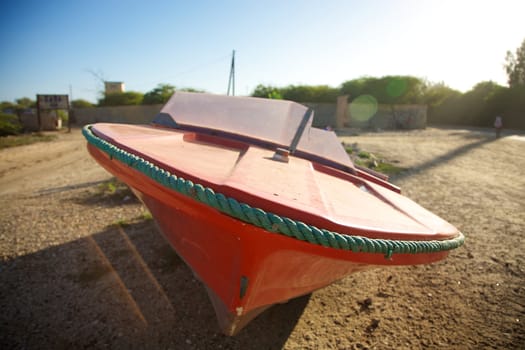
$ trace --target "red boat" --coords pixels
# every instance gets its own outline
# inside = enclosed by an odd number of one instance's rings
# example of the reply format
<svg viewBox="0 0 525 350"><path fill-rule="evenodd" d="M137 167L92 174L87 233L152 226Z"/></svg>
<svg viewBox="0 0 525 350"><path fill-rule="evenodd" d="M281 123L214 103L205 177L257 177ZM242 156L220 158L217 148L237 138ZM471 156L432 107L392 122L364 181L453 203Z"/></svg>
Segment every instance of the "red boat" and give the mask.
<svg viewBox="0 0 525 350"><path fill-rule="evenodd" d="M83 130L90 153L103 167L130 186L151 212L164 235L179 255L206 286L223 331L229 335L235 334L249 321L270 306L312 292L357 271L383 266L425 264L444 259L450 250L460 246L465 238L455 227L400 194L399 188L387 182L384 176L354 166L333 132L312 128L312 110L299 104L287 101L176 92L151 125L100 124L88 125Z"/></svg>

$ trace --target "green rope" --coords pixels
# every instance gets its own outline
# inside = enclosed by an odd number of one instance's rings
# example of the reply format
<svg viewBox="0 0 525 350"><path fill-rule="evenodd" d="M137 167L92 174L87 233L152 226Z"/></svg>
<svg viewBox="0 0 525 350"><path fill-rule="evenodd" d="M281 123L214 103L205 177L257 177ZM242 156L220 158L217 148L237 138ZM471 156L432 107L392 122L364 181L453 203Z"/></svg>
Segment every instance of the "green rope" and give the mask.
<svg viewBox="0 0 525 350"><path fill-rule="evenodd" d="M144 174L165 187L212 207L225 214L268 231L326 247L354 252L375 253L382 254L389 260L393 254L406 254L429 253L451 250L460 247L464 242L464 235L460 233L456 238L440 241L414 241L379 239L373 239L361 236L354 236L333 232L271 213L227 197L220 193L215 193L212 189L169 173L148 161L115 146L93 134L90 125L83 127L82 133L89 143L96 147L113 159L117 160Z"/></svg>

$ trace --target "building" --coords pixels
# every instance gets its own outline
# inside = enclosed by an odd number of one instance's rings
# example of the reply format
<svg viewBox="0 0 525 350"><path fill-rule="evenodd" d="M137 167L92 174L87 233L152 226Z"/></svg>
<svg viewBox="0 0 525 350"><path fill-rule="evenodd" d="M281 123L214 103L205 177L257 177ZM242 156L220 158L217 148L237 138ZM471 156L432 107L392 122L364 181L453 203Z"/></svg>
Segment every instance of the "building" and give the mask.
<svg viewBox="0 0 525 350"><path fill-rule="evenodd" d="M122 82L108 82L106 81L104 82L105 86L105 94L122 93L125 91L125 84Z"/></svg>

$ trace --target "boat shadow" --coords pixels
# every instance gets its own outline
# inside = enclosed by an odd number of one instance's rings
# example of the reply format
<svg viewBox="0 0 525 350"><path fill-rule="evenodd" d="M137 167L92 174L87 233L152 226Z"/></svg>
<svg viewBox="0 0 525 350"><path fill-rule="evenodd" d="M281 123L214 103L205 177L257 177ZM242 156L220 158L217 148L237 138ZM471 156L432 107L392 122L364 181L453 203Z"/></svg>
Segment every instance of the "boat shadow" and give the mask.
<svg viewBox="0 0 525 350"><path fill-rule="evenodd" d="M462 156L475 149L498 140L496 137L480 134L469 134L465 133L460 136L467 140L474 140L460 147L453 149L448 152L417 165L390 177L393 182L430 170L435 167L452 160L455 158Z"/></svg>
<svg viewBox="0 0 525 350"><path fill-rule="evenodd" d="M109 208L124 205L137 204L139 200L128 186L114 177L112 177L107 180L83 183L77 185L46 189L38 193L43 194L57 193L86 188L87 190L81 195L70 200L75 203L86 206L96 206Z"/></svg>
<svg viewBox="0 0 525 350"><path fill-rule="evenodd" d="M227 337L220 333L212 305L203 286L157 231L152 220L144 220L130 225L110 227L99 233L0 263L3 282L0 288L0 304L2 308L0 323L4 328L0 336L0 345L4 348L139 348L149 348L204 349L209 348L238 349L275 349L282 348L296 325L309 301L309 295L294 299L287 303L272 307L254 320L234 337Z"/></svg>

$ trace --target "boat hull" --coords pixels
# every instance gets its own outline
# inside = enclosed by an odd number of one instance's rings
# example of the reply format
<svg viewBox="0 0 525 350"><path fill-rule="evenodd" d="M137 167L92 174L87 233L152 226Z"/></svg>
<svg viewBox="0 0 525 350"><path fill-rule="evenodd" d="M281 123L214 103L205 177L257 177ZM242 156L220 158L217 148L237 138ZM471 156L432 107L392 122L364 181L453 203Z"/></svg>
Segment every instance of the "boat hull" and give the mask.
<svg viewBox="0 0 525 350"><path fill-rule="evenodd" d="M329 248L270 232L227 215L190 197L169 189L142 173L112 158L89 143L88 151L105 169L130 186L153 215L162 233L178 254L206 286L224 333L232 335L239 331L246 323L270 306L311 292L328 285L352 273L380 266L425 264L441 260L448 256L448 251L444 251L421 254L396 254L388 259L382 254L359 252Z"/></svg>

